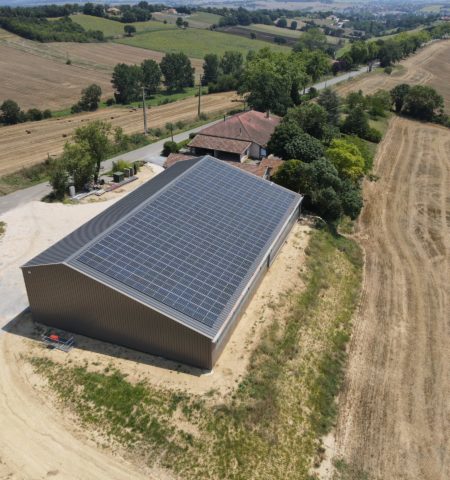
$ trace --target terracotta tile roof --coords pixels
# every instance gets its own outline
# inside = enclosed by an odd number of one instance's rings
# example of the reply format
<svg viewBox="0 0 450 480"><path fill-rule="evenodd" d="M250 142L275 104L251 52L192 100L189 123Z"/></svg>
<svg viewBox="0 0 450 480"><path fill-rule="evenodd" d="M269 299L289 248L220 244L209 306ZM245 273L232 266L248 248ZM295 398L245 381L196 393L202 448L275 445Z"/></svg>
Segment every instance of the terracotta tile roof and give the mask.
<svg viewBox="0 0 450 480"><path fill-rule="evenodd" d="M212 136L208 136L201 134L196 135L193 140L189 143L189 147L200 148L238 154L242 154L251 146L251 142L226 138Z"/></svg>
<svg viewBox="0 0 450 480"><path fill-rule="evenodd" d="M240 113L228 118L222 122L217 123L200 131L200 135L248 141L253 142L261 146L266 146L272 134L276 127L280 122L281 118L271 113L269 117L264 113L252 110Z"/></svg>
<svg viewBox="0 0 450 480"><path fill-rule="evenodd" d="M283 162L280 158L271 156L263 159L259 164L253 163L242 163L235 161L224 161L229 164L235 167L246 171L255 175L263 178L269 167L269 176L271 176L276 172ZM164 162L164 167L167 168L173 165L178 162L195 158L194 156L183 154L170 154L165 163Z"/></svg>
<svg viewBox="0 0 450 480"><path fill-rule="evenodd" d="M164 168L167 168L171 166L180 161L189 160L197 157L194 156L180 153L171 153L169 155L164 163Z"/></svg>

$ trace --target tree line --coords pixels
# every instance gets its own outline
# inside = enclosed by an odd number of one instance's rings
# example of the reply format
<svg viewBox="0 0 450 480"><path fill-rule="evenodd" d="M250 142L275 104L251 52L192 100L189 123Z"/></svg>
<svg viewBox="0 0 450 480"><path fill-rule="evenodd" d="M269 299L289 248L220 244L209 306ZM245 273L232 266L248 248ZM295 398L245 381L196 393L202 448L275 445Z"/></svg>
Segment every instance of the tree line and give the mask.
<svg viewBox="0 0 450 480"><path fill-rule="evenodd" d="M41 42L83 42L104 41L104 34L100 31L86 30L81 26L71 20L70 17L63 17L50 21L46 18L31 16L0 16L0 27L10 32L18 35L24 38Z"/></svg>

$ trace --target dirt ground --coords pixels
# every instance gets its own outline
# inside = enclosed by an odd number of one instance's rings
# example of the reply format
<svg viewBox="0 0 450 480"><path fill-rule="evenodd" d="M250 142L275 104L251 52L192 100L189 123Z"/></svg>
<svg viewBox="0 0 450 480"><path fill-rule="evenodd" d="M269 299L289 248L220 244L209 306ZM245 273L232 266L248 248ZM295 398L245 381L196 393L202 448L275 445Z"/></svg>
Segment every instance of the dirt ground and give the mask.
<svg viewBox="0 0 450 480"><path fill-rule="evenodd" d="M356 235L364 249L366 260L361 302L350 347L349 366L340 403L340 415L337 427L336 455L368 473L370 479L395 480L442 480L450 478L450 283L450 196L450 129L398 118L394 118L377 154L374 171L380 180L365 184L365 205L357 227Z"/></svg>
<svg viewBox="0 0 450 480"><path fill-rule="evenodd" d="M82 89L93 83L98 84L102 89L104 99L113 95L111 77L114 66L118 63L138 64L147 59L153 59L159 62L164 57L162 53L120 44L106 43L40 43L24 39L0 29L0 103L6 99L12 99L18 102L21 108L26 109L34 107L42 109L60 110L71 106L79 100ZM202 70L202 61L195 58L191 61L199 76ZM72 65L65 64L69 58Z"/></svg>
<svg viewBox="0 0 450 480"><path fill-rule="evenodd" d="M142 109L111 107L93 112L85 113L72 116L19 124L0 128L0 176L43 161L50 155L57 155L61 153L64 145L76 128L90 121L97 120L107 121L115 127L119 126L123 128L126 133L135 133L143 130L143 116ZM192 120L196 118L197 112L198 99L194 97L184 100L148 109L148 122L149 128L164 127L167 122L172 122ZM217 113L236 108L241 104L236 102L237 96L232 92L202 96L202 112L207 113Z"/></svg>
<svg viewBox="0 0 450 480"><path fill-rule="evenodd" d="M401 83L407 83L413 85L428 85L434 87L444 98L446 111L450 113L450 40L436 42L429 45L400 63L401 67L398 71L390 75L383 73L374 73L357 78L336 86L336 90L340 95L345 95L352 91L361 89L366 94L374 93L377 89L384 89L388 90Z"/></svg>
<svg viewBox="0 0 450 480"><path fill-rule="evenodd" d="M50 356L56 361L88 365L91 370L102 369L109 365L117 366L132 381L144 380L156 385L201 394L214 391L213 398L220 399L236 386L246 367L252 349L265 325L275 314L272 307L287 290L302 287L300 276L292 274L303 264L310 227L297 223L256 293L212 373L184 367L166 360L79 336L76 337L78 346L68 355L43 349L35 336L37 331L28 313L23 311L28 304L19 266L78 226L102 211L144 181L160 171L160 167L146 167L140 172L140 179L94 202L87 200L85 204L69 205L33 202L10 211L0 217L6 224L6 231L0 242L0 295L3 300L0 312L0 359L0 478L17 480L21 479L54 477L64 479L148 479L169 480L167 472L130 463L125 452L118 448L112 452L95 432L87 432L63 409L56 408L54 397L47 393L42 378L34 374L24 355Z"/></svg>

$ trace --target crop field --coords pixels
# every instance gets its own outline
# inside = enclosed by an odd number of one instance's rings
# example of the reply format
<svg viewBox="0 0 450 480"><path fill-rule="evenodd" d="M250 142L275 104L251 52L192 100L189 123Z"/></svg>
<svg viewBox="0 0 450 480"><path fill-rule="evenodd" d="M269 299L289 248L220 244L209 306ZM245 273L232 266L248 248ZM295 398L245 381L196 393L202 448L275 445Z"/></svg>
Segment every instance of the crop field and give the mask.
<svg viewBox="0 0 450 480"><path fill-rule="evenodd" d="M183 20L185 20L189 22L190 27L208 29L212 24L217 24L222 16L206 12L196 12L190 15L182 15ZM177 19L180 15L167 14L161 12L157 12L153 14L153 18L161 22L164 21L171 25L175 25Z"/></svg>
<svg viewBox="0 0 450 480"><path fill-rule="evenodd" d="M149 32L137 35L135 37L119 39L118 42L124 44L164 52L177 52L182 51L190 57L201 59L208 53L212 52L222 55L228 50L236 50L241 52L245 55L250 51L259 49L270 46L274 51L289 51L289 48L267 43L266 42L219 32L189 28L185 30L181 29L167 31Z"/></svg>
<svg viewBox="0 0 450 480"><path fill-rule="evenodd" d="M417 54L413 55L400 63L402 67L399 71L389 75L382 72L369 74L341 84L335 88L339 94L345 95L351 91L362 89L365 94L372 93L379 89L391 89L396 85L401 83L427 85L434 87L444 98L446 112L450 113L450 41L446 40L433 43L420 50Z"/></svg>
<svg viewBox="0 0 450 480"><path fill-rule="evenodd" d="M351 342L349 368L340 404L340 415L337 428L337 452L355 471L367 473L356 478L395 480L450 479L450 458L448 454L450 406L450 372L448 358L450 343L448 316L450 306L449 267L448 263L450 239L448 225L450 214L448 195L450 188L450 134L447 128L394 117L376 156L374 172L380 179L375 182L368 182L365 187L365 205L358 223L356 234L365 252L366 263L361 304L355 320L355 331Z"/></svg>
<svg viewBox="0 0 450 480"><path fill-rule="evenodd" d="M106 37L124 36L124 25L126 24L116 21L108 19L82 14L71 15L72 20L82 26L86 30L101 30ZM152 20L144 22L136 22L132 24L138 32L165 30L171 30L175 27L163 23Z"/></svg>
<svg viewBox="0 0 450 480"><path fill-rule="evenodd" d="M301 36L302 32L298 30L293 30L286 28L280 28L274 25L252 24L253 25L242 27L250 31L253 31L274 34L272 35L277 35L297 39Z"/></svg>
<svg viewBox="0 0 450 480"><path fill-rule="evenodd" d="M115 127L121 126L126 133L134 133L143 131L142 109L136 108L130 108L110 107L90 113L84 113L69 117L57 118L35 122L29 122L0 128L0 176L7 174L44 161L48 155L57 155L61 153L64 145L76 128L94 120L101 120L109 122ZM192 97L178 102L151 108L149 112L149 128L163 127L168 122L187 121L197 117L197 98ZM241 104L235 102L236 97L234 93L228 92L202 96L202 112L207 113L218 113L237 108Z"/></svg>
<svg viewBox="0 0 450 480"><path fill-rule="evenodd" d="M0 102L9 98L16 100L23 109L35 107L42 109L61 110L69 107L79 100L81 90L94 82L102 87L103 99L112 96L111 74L116 63L138 64L149 57L159 62L164 55L163 53L119 44L105 43L42 43L26 40L11 34L5 34L0 31ZM202 70L202 60L192 59L198 77ZM67 58L71 61L72 65L66 65Z"/></svg>

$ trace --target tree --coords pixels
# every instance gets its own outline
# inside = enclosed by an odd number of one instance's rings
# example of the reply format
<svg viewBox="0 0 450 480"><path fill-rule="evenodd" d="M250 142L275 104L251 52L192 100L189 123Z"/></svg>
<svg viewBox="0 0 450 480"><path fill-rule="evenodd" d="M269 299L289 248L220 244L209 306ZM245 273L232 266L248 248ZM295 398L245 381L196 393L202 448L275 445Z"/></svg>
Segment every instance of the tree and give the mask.
<svg viewBox="0 0 450 480"><path fill-rule="evenodd" d="M43 119L43 112L40 110L36 108L31 108L33 109L29 109L26 114L26 117L28 121L39 121Z"/></svg>
<svg viewBox="0 0 450 480"><path fill-rule="evenodd" d="M94 121L82 127L76 128L74 136L74 140L92 161L95 166L94 180L97 181L102 161L106 159L111 150L112 145L109 137L111 130L111 124L101 121Z"/></svg>
<svg viewBox="0 0 450 480"><path fill-rule="evenodd" d="M290 29L292 30L296 30L298 26L298 25L297 21L293 20L290 25Z"/></svg>
<svg viewBox="0 0 450 480"><path fill-rule="evenodd" d="M402 111L405 100L410 90L410 86L407 84L399 84L393 88L390 92L391 100L394 104L396 113L400 113Z"/></svg>
<svg viewBox="0 0 450 480"><path fill-rule="evenodd" d="M348 110L350 111L357 107L361 107L362 109L366 109L367 105L367 100L362 91L363 90L360 90L356 92L350 92L347 96L345 100L346 105Z"/></svg>
<svg viewBox="0 0 450 480"><path fill-rule="evenodd" d="M382 90L377 90L374 94L367 97L368 101L369 109L369 114L375 117L386 117L386 110L390 109L391 102L391 98L389 92Z"/></svg>
<svg viewBox="0 0 450 480"><path fill-rule="evenodd" d="M306 72L312 79L314 81L316 81L325 74L330 72L330 63L329 59L326 54L321 51L308 52L306 51L302 53L302 57L304 60Z"/></svg>
<svg viewBox="0 0 450 480"><path fill-rule="evenodd" d="M82 110L87 111L93 111L97 110L99 105L102 93L101 87L95 84L93 84L82 90L82 95L81 99L79 103Z"/></svg>
<svg viewBox="0 0 450 480"><path fill-rule="evenodd" d="M444 101L442 96L438 94L434 88L420 85L412 86L405 98L403 110L406 114L418 119L428 121L432 120L436 110L444 108Z"/></svg>
<svg viewBox="0 0 450 480"><path fill-rule="evenodd" d="M183 21L183 25L182 25L185 29L189 27L189 22L187 21Z"/></svg>
<svg viewBox="0 0 450 480"><path fill-rule="evenodd" d="M59 200L63 199L67 191L68 187L68 174L67 167L64 161L61 158L54 161L51 166L49 174L49 182L52 188L55 198Z"/></svg>
<svg viewBox="0 0 450 480"><path fill-rule="evenodd" d="M241 52L235 51L226 51L221 59L220 63L220 67L224 75L232 75L238 78L242 74L243 68L243 56Z"/></svg>
<svg viewBox="0 0 450 480"><path fill-rule="evenodd" d="M282 17L276 22L276 26L280 28L287 28L287 19L283 17Z"/></svg>
<svg viewBox="0 0 450 480"><path fill-rule="evenodd" d="M342 125L342 130L344 133L356 135L363 139L367 136L369 129L369 125L367 115L364 110L359 104L352 109L350 111L348 115L344 121Z"/></svg>
<svg viewBox="0 0 450 480"><path fill-rule="evenodd" d="M183 26L183 19L182 17L178 17L176 21L176 26L180 28Z"/></svg>
<svg viewBox="0 0 450 480"><path fill-rule="evenodd" d="M66 170L71 179L74 186L77 191L84 190L86 185L90 183L95 176L96 170L96 165L95 161L90 154L88 144L81 142L77 142L73 144L66 143L61 159L62 164L65 165ZM58 174L62 176L62 171ZM63 182L62 177L60 181Z"/></svg>
<svg viewBox="0 0 450 480"><path fill-rule="evenodd" d="M125 25L124 27L124 31L128 37L132 37L133 34L136 33L136 28L134 26L130 25Z"/></svg>
<svg viewBox="0 0 450 480"><path fill-rule="evenodd" d="M285 146L285 150L289 159L298 159L308 163L317 160L323 156L324 148L321 142L307 133L301 132L290 139Z"/></svg>
<svg viewBox="0 0 450 480"><path fill-rule="evenodd" d="M357 147L353 144L341 139L334 139L326 152L326 156L336 168L341 177L345 177L354 182L360 179L363 175L365 163L364 159Z"/></svg>
<svg viewBox="0 0 450 480"><path fill-rule="evenodd" d="M289 110L286 116L289 119L294 121L303 131L316 138L320 139L324 139L327 131L328 117L327 111L321 106L315 103L305 103Z"/></svg>
<svg viewBox="0 0 450 480"><path fill-rule="evenodd" d="M308 50L312 51L319 50L325 51L327 47L327 40L325 35L320 28L312 28L307 31L303 33L294 47L294 51L301 51Z"/></svg>
<svg viewBox="0 0 450 480"><path fill-rule="evenodd" d="M219 73L219 58L217 54L210 53L210 54L205 55L204 59L203 68L202 85L206 85L217 82L218 77Z"/></svg>
<svg viewBox="0 0 450 480"><path fill-rule="evenodd" d="M112 83L115 90L115 98L117 103L126 104L139 99L141 95L142 71L140 67L136 65L127 65L122 63L115 66L112 77Z"/></svg>
<svg viewBox="0 0 450 480"><path fill-rule="evenodd" d="M328 123L336 126L339 122L339 110L340 102L338 94L330 88L325 88L320 94L318 100L318 104L323 107L326 111L328 116Z"/></svg>
<svg viewBox="0 0 450 480"><path fill-rule="evenodd" d="M363 64L367 62L369 55L368 48L366 42L362 41L357 41L351 44L350 53L351 56L354 64Z"/></svg>
<svg viewBox="0 0 450 480"><path fill-rule="evenodd" d="M151 94L155 93L158 89L161 83L162 73L160 68L157 62L148 58L141 63L142 75L142 84L148 93Z"/></svg>
<svg viewBox="0 0 450 480"><path fill-rule="evenodd" d="M164 77L164 82L168 90L182 90L186 87L190 87L194 85L194 69L192 66L190 60L185 53L179 52L181 53L169 53L164 56L161 62L160 67Z"/></svg>
<svg viewBox="0 0 450 480"><path fill-rule="evenodd" d="M2 104L0 108L1 115L0 116L0 122L7 125L11 125L19 123L22 121L21 114L22 113L19 106L15 101L11 100L5 100Z"/></svg>
<svg viewBox="0 0 450 480"><path fill-rule="evenodd" d="M296 122L287 120L283 120L275 129L268 143L267 147L269 152L284 159L295 158L290 156L287 151L286 147L291 140L299 136L303 133L301 129Z"/></svg>

